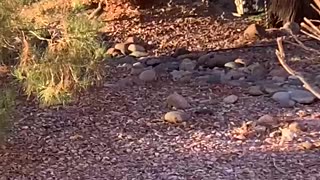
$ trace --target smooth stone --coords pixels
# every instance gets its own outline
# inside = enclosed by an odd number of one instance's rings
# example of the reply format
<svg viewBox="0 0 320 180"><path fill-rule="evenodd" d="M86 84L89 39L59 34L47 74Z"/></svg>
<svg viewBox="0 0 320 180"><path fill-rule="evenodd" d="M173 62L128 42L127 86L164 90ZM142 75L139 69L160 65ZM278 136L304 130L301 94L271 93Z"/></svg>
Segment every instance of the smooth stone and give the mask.
<svg viewBox="0 0 320 180"><path fill-rule="evenodd" d="M291 99L301 104L309 104L314 102L316 98L313 94L308 91L304 90L293 90L289 91L289 93L291 97Z"/></svg>

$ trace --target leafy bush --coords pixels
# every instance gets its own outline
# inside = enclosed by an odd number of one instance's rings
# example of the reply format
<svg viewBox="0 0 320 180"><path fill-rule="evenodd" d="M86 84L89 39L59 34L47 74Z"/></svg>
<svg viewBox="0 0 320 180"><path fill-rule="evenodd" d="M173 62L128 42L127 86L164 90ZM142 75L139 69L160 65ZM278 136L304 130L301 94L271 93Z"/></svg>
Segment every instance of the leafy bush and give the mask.
<svg viewBox="0 0 320 180"><path fill-rule="evenodd" d="M21 81L24 85L25 90L28 96L34 95L38 97L43 105L49 106L62 103L63 104L69 101L75 93L102 80L103 74L103 69L101 65L103 58L103 51L96 39L97 30L100 26L96 23L93 23L84 17L71 15L66 18L66 19L60 28L55 28L51 35L51 39L46 39L33 32L33 35L42 40L47 41L47 46L43 52L39 52L37 48L30 46L30 44L24 37L23 42L23 50L20 62L14 72L16 78Z"/></svg>

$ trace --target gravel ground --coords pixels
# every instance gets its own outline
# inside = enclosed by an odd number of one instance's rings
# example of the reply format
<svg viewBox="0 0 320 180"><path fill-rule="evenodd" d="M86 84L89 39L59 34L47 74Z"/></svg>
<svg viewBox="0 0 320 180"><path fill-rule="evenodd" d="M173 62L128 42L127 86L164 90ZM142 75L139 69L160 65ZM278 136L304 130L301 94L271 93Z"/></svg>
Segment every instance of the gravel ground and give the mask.
<svg viewBox="0 0 320 180"><path fill-rule="evenodd" d="M319 129L315 128L301 134L289 143L279 145L280 137L271 137L269 132L261 135L257 135L241 140L234 138L232 134L235 128L241 127L242 122L254 121L263 115L269 114L279 119L310 120L317 126L319 107L318 101L310 105L299 105L294 108L280 108L267 96L252 97L247 94L245 88L227 85L201 85L193 79L190 83L175 83L166 77L156 82L124 88L105 87L93 89L81 95L80 99L64 107L42 109L30 102L21 102L17 108L17 119L7 143L0 150L0 179L131 179L173 180L178 179L221 179L225 180L246 179L320 179L320 165L318 148L301 149L299 145L303 141L317 142L319 138ZM162 21L147 21L140 24L126 20L110 23L106 31L113 29L111 36L115 42L119 42L128 36L138 34L142 39L153 42L153 54L168 54L178 47L185 46L194 51L207 51L222 48L236 47L235 41L248 22L237 20L229 22L211 17L191 17L181 23L181 19ZM193 118L181 124L172 124L161 121L160 117L170 110L165 105L165 98L174 92L178 92L189 100L193 108L206 108L208 113L196 113L190 109ZM267 47L240 49L229 51L244 58L276 65L276 59L273 46ZM114 82L127 75L126 72L110 67L108 83ZM311 66L312 62L292 62L293 67L309 68L317 72L316 66ZM236 94L240 99L234 104L225 104L222 99L230 94ZM305 60L305 54L292 47L288 49L289 57L301 57Z"/></svg>

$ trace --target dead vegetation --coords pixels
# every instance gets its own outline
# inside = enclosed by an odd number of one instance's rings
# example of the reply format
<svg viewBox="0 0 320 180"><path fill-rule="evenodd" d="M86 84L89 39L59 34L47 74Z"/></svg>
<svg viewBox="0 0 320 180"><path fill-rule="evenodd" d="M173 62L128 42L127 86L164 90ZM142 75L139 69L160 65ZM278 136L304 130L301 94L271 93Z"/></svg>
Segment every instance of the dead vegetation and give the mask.
<svg viewBox="0 0 320 180"><path fill-rule="evenodd" d="M320 99L320 92L319 90L314 88L312 84L305 79L301 73L295 71L286 63L285 58L285 51L283 45L283 37L279 37L277 40L278 45L278 49L276 52L276 54L280 63L283 67L289 74L294 76L298 78L303 84L303 86L313 94L319 99ZM308 18L304 18L304 22L301 23L302 31L305 34L319 41L320 41L320 28L313 23L318 21L310 20ZM289 28L288 30L290 34L296 42L296 46L306 50L308 52L313 53L317 55L319 55L319 51L315 49L305 46L294 34ZM315 4L319 7L315 7L313 4L312 6L320 15L320 1L318 0L314 0Z"/></svg>
<svg viewBox="0 0 320 180"><path fill-rule="evenodd" d="M254 114L274 114L284 111L268 101L265 105L261 99L246 98L240 95L236 105L223 103L221 97L226 94L239 93L233 88L217 85L204 89L191 83L183 86L179 83L157 82L143 86L130 85L127 89L106 87L92 92L81 91L93 85L101 84L106 72L109 78L118 80L126 75L105 67L104 63L105 49L109 44L102 46L98 40L97 33L101 27L97 20L100 13L106 15L111 19L117 19L140 16L136 1L76 1L58 0L35 3L21 12L20 17L24 17L22 25L13 36L18 44L9 44L19 49L19 62L10 69L16 78L22 85L24 92L31 99L39 100L42 105L48 106L66 103L78 94L80 99L62 108L40 108L31 101L20 103L17 108L20 112L21 119L15 123L13 134L8 144L0 150L0 171L4 176L18 178L42 176L46 178L51 175L59 178L76 177L114 178L119 179L124 177L122 173L126 173L126 178L158 179L160 175L163 179L189 178L194 179L210 179L214 177L246 179L257 179L302 178L305 172L311 177L316 177L314 170L318 170L316 152L305 154L294 151L277 153L285 143L304 133L302 127L296 125L298 120L266 115L259 119L255 119ZM121 35L125 37L140 32L144 40L149 40L151 36L157 36L152 43L159 42L158 46L171 50L181 46L192 48L215 48L231 45L238 36L239 29L226 28L224 23L209 19L176 18L179 23L174 24L170 21L150 22L142 25L132 21L127 25L108 23L108 33L115 36ZM199 106L204 104L210 108L195 116L192 112L174 111L164 114L162 107L165 96L176 91L187 97L182 108L190 108L189 100L197 100ZM1 120L10 118L9 114L2 114L4 108L10 113L15 101L14 95L5 92L0 94L0 128L2 128ZM299 145L302 151L317 149L319 142L302 141ZM168 98L166 109L176 105L172 102L174 98ZM277 54L284 66L284 52L280 50ZM237 122L248 119L238 129ZM66 168L69 172L59 171L56 167ZM253 57L258 60L256 56L260 52L254 52ZM205 29L197 32L197 27ZM298 75L287 67L293 75ZM159 120L159 115L164 115L163 119ZM54 175L50 170L56 170ZM210 42L209 38L216 43Z"/></svg>

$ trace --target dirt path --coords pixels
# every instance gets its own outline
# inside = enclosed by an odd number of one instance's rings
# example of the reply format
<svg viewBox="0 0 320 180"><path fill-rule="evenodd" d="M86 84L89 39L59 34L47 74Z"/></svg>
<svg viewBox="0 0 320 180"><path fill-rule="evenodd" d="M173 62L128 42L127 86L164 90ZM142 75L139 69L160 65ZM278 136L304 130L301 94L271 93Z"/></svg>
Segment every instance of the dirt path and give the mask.
<svg viewBox="0 0 320 180"><path fill-rule="evenodd" d="M299 143L308 140L312 142L318 140L318 130L309 131L301 134L288 144L279 145L279 136L271 137L269 133L240 140L233 138L231 133L234 128L240 127L243 121L255 121L263 115L269 114L273 116L304 120L308 119L317 120L315 114L319 112L319 102L315 102L310 105L298 105L293 108L281 108L267 96L249 96L244 87L221 84L200 84L195 78L188 83L174 82L168 77L143 85L136 85L124 88L106 87L95 89L82 95L79 100L65 107L46 109L42 109L23 101L16 110L21 119L15 122L12 134L6 145L0 149L0 179L128 179L160 179L196 179L221 179L225 180L242 179L320 179L319 153L318 149L300 150ZM187 46L192 50L203 51L234 46L234 42L242 32L238 30L247 24L240 21L231 22L221 21L208 17L204 18L197 17L186 20L182 25L179 19L160 22L146 22L140 25L129 21L113 22L109 29L119 29L109 36L114 37L113 41L120 41L131 35L139 34L141 38L155 45L152 50L155 55L173 52L176 47ZM197 113L191 110L192 118L183 124L169 124L158 119L169 110L164 104L166 97L175 91L187 98L193 108L206 108L208 113ZM273 47L264 47L231 51L243 58L277 65ZM108 71L110 78L108 83L113 83L128 75L128 72L111 67ZM234 104L226 104L222 98L235 93L240 99ZM310 66L306 61L294 63L294 67ZM306 112L304 117L297 116L296 112ZM288 50L296 55L296 49Z"/></svg>

